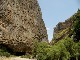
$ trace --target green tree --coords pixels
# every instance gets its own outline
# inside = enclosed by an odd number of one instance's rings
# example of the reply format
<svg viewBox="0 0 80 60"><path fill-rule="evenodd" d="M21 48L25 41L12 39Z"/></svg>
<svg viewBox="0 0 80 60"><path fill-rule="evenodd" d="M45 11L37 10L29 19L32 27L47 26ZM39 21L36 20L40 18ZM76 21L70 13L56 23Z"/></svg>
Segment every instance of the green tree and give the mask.
<svg viewBox="0 0 80 60"><path fill-rule="evenodd" d="M75 20L74 18L74 25L73 28L74 26L73 30L74 36L74 41L79 41L80 39L80 11L79 8L77 12L74 16Z"/></svg>

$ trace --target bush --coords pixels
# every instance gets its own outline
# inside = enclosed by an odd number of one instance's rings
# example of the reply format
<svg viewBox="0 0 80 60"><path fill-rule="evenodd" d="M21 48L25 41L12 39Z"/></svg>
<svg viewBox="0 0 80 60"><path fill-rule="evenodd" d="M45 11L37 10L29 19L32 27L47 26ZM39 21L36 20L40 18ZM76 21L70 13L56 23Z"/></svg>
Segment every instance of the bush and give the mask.
<svg viewBox="0 0 80 60"><path fill-rule="evenodd" d="M38 43L37 50L36 48L37 52L37 60L71 60L75 58L79 60L80 52L80 42L77 43L73 42L74 41L70 38L68 37L58 42L52 46L51 46L48 44L44 42Z"/></svg>
<svg viewBox="0 0 80 60"><path fill-rule="evenodd" d="M74 19L75 17L74 22L73 29L73 33L74 41L79 42L80 38L80 9L79 11L78 9L77 14L75 14Z"/></svg>
<svg viewBox="0 0 80 60"><path fill-rule="evenodd" d="M0 56L4 56L9 57L10 55L11 54L6 51L2 49L0 49Z"/></svg>

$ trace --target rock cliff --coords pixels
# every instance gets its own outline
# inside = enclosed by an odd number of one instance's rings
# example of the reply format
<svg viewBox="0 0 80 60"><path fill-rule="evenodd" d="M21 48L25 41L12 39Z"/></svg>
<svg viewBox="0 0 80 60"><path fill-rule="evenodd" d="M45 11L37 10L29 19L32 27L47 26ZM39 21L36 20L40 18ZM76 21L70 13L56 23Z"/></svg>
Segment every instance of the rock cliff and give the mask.
<svg viewBox="0 0 80 60"><path fill-rule="evenodd" d="M78 10L77 13L76 13L68 19L66 20L64 21L66 22L59 22L54 29L53 39L52 42L54 43L62 39L63 39L67 36L72 37L74 41L76 37L74 37L72 36L76 33L74 33L75 24L78 18L79 21L80 14L80 10ZM80 34L79 33L80 33L79 30L77 35L78 36L78 38ZM79 34L79 35L78 35L78 34Z"/></svg>
<svg viewBox="0 0 80 60"><path fill-rule="evenodd" d="M17 52L26 52L31 53L32 48L33 44L34 39L35 40L42 41L48 41L46 28L43 20L42 19L42 14L38 3L37 0L0 0L0 45L3 45L10 49L12 50L10 51Z"/></svg>
<svg viewBox="0 0 80 60"><path fill-rule="evenodd" d="M66 20L64 21L66 22L59 22L54 29L53 40L56 42L66 37L67 36L71 35L71 30L73 27L74 17L73 19L74 14L73 16Z"/></svg>

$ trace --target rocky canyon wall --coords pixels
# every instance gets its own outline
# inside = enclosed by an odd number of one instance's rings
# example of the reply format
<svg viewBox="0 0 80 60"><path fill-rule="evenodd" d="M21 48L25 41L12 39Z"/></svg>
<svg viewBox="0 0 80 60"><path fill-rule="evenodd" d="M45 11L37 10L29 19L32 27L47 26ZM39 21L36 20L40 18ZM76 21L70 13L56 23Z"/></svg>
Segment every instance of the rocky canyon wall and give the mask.
<svg viewBox="0 0 80 60"><path fill-rule="evenodd" d="M32 49L33 42L34 40L43 41L48 41L48 38L46 28L43 20L42 19L42 15L41 10L37 1L38 0L0 0L0 44L3 45L7 46L9 48L14 52L30 52Z"/></svg>

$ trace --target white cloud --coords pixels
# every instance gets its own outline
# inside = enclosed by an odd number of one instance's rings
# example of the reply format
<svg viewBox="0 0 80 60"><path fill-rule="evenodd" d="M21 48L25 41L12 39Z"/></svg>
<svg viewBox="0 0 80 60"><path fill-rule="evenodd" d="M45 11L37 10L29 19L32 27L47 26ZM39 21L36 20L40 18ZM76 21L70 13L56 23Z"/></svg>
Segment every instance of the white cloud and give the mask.
<svg viewBox="0 0 80 60"><path fill-rule="evenodd" d="M47 28L47 30L50 30L50 28Z"/></svg>

